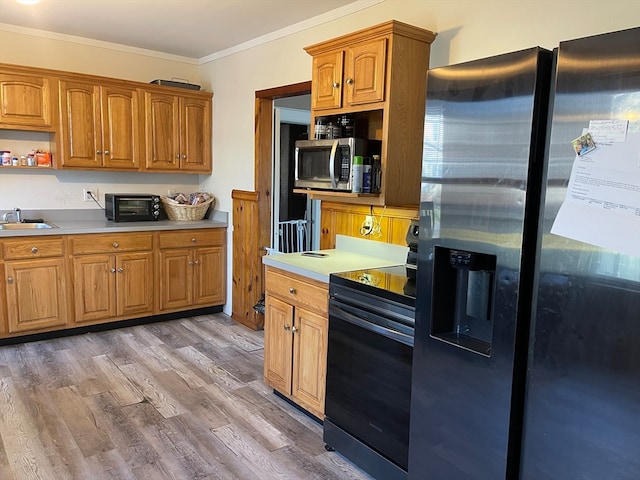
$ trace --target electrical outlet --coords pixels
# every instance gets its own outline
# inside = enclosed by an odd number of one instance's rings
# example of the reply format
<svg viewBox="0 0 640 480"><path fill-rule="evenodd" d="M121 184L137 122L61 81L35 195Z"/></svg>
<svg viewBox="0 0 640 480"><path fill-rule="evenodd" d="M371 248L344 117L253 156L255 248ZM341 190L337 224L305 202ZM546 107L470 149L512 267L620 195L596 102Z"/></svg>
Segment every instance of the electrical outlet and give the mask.
<svg viewBox="0 0 640 480"><path fill-rule="evenodd" d="M83 191L83 198L84 202L93 202L95 197L95 201L96 199L97 201L99 197L99 193L97 188L84 188Z"/></svg>
<svg viewBox="0 0 640 480"><path fill-rule="evenodd" d="M367 215L363 224L363 226L368 228L372 228L374 224L374 220L373 216L369 215Z"/></svg>

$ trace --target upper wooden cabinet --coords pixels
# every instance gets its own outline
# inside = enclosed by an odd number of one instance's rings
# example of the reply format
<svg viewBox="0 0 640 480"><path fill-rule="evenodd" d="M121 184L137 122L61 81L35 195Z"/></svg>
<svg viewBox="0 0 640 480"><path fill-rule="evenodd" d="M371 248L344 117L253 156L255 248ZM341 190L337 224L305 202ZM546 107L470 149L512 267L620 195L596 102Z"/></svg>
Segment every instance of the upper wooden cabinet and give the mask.
<svg viewBox="0 0 640 480"><path fill-rule="evenodd" d="M364 41L355 45L351 45L339 50L317 55L313 59L312 82L312 109L317 110L339 108L343 106L343 97L345 107L367 103L384 101L387 42L388 38L384 37L370 41Z"/></svg>
<svg viewBox="0 0 640 480"><path fill-rule="evenodd" d="M139 136L140 117L138 103L138 90L134 88L62 80L59 84L60 112L60 134L59 152L61 167L129 169L139 170L140 162L140 143Z"/></svg>
<svg viewBox="0 0 640 480"><path fill-rule="evenodd" d="M370 205L411 206L419 204L422 145L426 91L426 76L429 65L430 45L436 37L433 32L392 20L382 24L304 48L313 57L312 78L312 124L319 116L328 122L343 114L349 114L354 118L359 136L381 141L381 189L379 194L337 193L322 191L308 191L309 196L318 199Z"/></svg>
<svg viewBox="0 0 640 480"><path fill-rule="evenodd" d="M49 76L36 74L32 75L12 70L2 67L0 74L0 128L24 130L51 131L55 129L55 98L52 94L52 87L56 81Z"/></svg>
<svg viewBox="0 0 640 480"><path fill-rule="evenodd" d="M54 168L191 173L212 173L212 93L82 74L4 64L0 64L0 129L47 131L53 133L51 149L54 153Z"/></svg>
<svg viewBox="0 0 640 480"><path fill-rule="evenodd" d="M146 170L177 171L199 173L210 173L212 169L211 162L211 101L205 98L187 95L171 95L154 92L145 92L145 126Z"/></svg>

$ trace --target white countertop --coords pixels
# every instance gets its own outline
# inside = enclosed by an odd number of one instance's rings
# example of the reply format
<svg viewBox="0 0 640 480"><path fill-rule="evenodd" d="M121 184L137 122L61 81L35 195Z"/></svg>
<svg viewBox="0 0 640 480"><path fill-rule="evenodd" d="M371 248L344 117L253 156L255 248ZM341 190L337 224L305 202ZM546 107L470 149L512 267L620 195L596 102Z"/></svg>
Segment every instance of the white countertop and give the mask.
<svg viewBox="0 0 640 480"><path fill-rule="evenodd" d="M338 235L336 239L336 249L316 250L312 252L326 254L322 257L314 257L306 256L301 253L277 254L267 255L262 258L263 264L277 268L323 282L328 283L330 274L340 272L371 268L375 268L405 264L408 251L407 247L353 237Z"/></svg>

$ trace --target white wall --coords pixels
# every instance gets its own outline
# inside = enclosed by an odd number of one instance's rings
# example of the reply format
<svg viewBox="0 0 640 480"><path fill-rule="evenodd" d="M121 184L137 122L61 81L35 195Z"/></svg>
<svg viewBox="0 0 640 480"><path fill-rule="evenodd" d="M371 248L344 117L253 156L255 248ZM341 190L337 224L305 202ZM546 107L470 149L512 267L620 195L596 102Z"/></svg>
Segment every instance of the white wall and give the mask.
<svg viewBox="0 0 640 480"><path fill-rule="evenodd" d="M439 33L432 46L431 68L539 45L551 49L563 40L640 26L640 11L636 0L387 0L367 9L250 49L197 66L185 60L149 57L137 51L120 52L92 42L84 45L68 41L0 31L0 62L14 63L146 81L161 78L182 77L213 91L213 175L198 179L204 189L217 196L217 209L232 213L231 193L232 189L253 190L254 142L254 91L311 80L311 60L303 47L392 19L416 25ZM112 174L98 177L86 172L64 172L45 175L24 174L8 175L0 170L0 210L12 208L19 195L21 206L40 203L22 196L35 191L52 208L80 208L75 202L84 181L95 181L102 191L127 181L130 191L137 187L147 190L157 182L159 188L179 183L174 174L167 179L144 174ZM231 293L231 227L229 231L228 290ZM231 311L230 293L225 311Z"/></svg>

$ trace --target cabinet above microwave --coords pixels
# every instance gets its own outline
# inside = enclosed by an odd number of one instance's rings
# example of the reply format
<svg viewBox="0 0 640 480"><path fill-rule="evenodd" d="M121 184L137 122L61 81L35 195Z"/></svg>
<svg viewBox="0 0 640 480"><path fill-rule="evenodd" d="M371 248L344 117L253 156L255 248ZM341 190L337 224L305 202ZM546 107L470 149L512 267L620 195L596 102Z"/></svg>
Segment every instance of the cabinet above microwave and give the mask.
<svg viewBox="0 0 640 480"><path fill-rule="evenodd" d="M381 24L304 48L313 58L312 83L312 125L316 125L316 119L346 114L366 119L368 126L367 138L381 141L381 184L379 194L322 191L296 189L297 193L305 193L312 198L370 205L409 206L419 204L423 129L426 92L426 75L429 65L430 45L436 36L433 32L392 20Z"/></svg>

